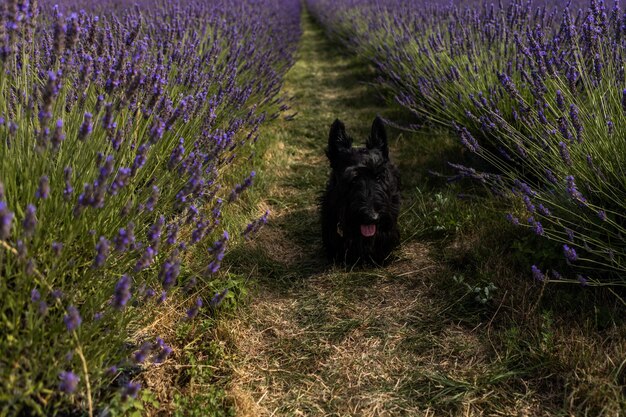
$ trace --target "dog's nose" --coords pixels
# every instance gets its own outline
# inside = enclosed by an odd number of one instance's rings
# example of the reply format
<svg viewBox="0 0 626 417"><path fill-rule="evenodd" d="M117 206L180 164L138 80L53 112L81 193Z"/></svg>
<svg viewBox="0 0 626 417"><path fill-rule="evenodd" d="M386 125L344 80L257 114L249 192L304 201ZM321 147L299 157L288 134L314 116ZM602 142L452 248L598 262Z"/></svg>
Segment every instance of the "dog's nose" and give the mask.
<svg viewBox="0 0 626 417"><path fill-rule="evenodd" d="M371 211L364 213L365 215L365 220L369 221L370 223L374 223L379 220L379 215L378 213L373 211Z"/></svg>

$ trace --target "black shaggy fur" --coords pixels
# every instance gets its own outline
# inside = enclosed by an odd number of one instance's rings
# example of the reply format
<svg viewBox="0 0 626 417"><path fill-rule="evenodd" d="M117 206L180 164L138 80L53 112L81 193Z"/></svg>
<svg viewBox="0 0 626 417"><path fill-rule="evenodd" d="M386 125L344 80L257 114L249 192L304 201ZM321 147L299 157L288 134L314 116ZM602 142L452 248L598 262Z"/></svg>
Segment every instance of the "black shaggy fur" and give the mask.
<svg viewBox="0 0 626 417"><path fill-rule="evenodd" d="M328 255L333 261L354 264L360 262L372 262L378 265L383 264L394 247L399 244L399 231L397 225L400 203L400 183L398 168L390 161L385 126L379 116L373 122L370 136L365 147L352 148L352 139L346 133L344 124L336 119L330 129L328 147L326 151L332 170L326 189L321 199L321 217L323 244Z"/></svg>

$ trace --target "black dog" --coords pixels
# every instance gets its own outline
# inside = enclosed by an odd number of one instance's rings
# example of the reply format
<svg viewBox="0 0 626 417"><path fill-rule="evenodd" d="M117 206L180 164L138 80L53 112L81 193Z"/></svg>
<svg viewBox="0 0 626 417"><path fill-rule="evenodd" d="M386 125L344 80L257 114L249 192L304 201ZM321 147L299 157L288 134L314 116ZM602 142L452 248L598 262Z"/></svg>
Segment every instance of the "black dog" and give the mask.
<svg viewBox="0 0 626 417"><path fill-rule="evenodd" d="M371 134L364 147L352 148L352 139L346 133L344 124L338 119L331 125L327 153L332 170L326 189L321 199L321 217L323 244L331 260L352 264L360 262L372 262L379 265L385 261L394 247L399 244L399 233L397 222L400 207L399 174L397 167L390 161L385 126L378 116L372 124Z"/></svg>

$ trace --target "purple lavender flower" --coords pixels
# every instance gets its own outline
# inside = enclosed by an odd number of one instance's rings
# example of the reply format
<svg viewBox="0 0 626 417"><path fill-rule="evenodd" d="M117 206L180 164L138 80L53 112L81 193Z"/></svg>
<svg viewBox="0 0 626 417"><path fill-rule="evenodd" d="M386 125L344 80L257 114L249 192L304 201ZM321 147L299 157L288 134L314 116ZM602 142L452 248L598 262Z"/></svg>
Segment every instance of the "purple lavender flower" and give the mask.
<svg viewBox="0 0 626 417"><path fill-rule="evenodd" d="M229 202L234 202L243 191L252 185L253 179L256 176L255 171L252 171L249 177L246 178L242 184L238 184L231 192L230 196L229 197Z"/></svg>
<svg viewBox="0 0 626 417"><path fill-rule="evenodd" d="M151 195L148 199L145 206L148 211L152 212L154 209L158 200L160 195L160 191L158 187L155 185L153 186L152 187L152 191Z"/></svg>
<svg viewBox="0 0 626 417"><path fill-rule="evenodd" d="M116 251L121 252L134 248L135 244L134 227L134 223L130 222L126 228L120 228L118 234L114 239L115 249Z"/></svg>
<svg viewBox="0 0 626 417"><path fill-rule="evenodd" d="M522 197L527 209L530 213L534 213L536 210L534 205L530 199L527 195L525 195Z"/></svg>
<svg viewBox="0 0 626 417"><path fill-rule="evenodd" d="M548 181L554 184L557 184L558 182L557 178L555 177L553 173L550 169L546 168L545 171L546 177Z"/></svg>
<svg viewBox="0 0 626 417"><path fill-rule="evenodd" d="M31 290L31 302L38 302L41 298L40 292L36 289L35 288Z"/></svg>
<svg viewBox="0 0 626 417"><path fill-rule="evenodd" d="M65 188L63 194L65 199L68 200L71 196L74 190L71 184L72 168L70 167L66 167L65 169L64 167L64 172Z"/></svg>
<svg viewBox="0 0 626 417"><path fill-rule="evenodd" d="M199 310L203 305L202 298L198 297L195 302L195 303L191 308L187 310L187 316L190 320L191 319L196 317L199 311Z"/></svg>
<svg viewBox="0 0 626 417"><path fill-rule="evenodd" d="M539 213L545 216L550 216L551 214L550 210L543 205L544 204L539 204L539 205L537 208L537 209Z"/></svg>
<svg viewBox="0 0 626 417"><path fill-rule="evenodd" d="M614 123L610 120L608 120L607 123L608 134L611 135L613 134L614 130Z"/></svg>
<svg viewBox="0 0 626 417"><path fill-rule="evenodd" d="M544 273L535 265L532 265L531 269L532 271L533 277L536 281L540 281L540 282L544 281L545 277Z"/></svg>
<svg viewBox="0 0 626 417"><path fill-rule="evenodd" d="M53 254L58 258L61 254L63 248L63 244L59 242L52 242L51 247Z"/></svg>
<svg viewBox="0 0 626 417"><path fill-rule="evenodd" d="M39 186L35 194L35 197L39 199L46 199L49 197L50 191L50 187L49 180L48 176L44 175L40 178L39 182Z"/></svg>
<svg viewBox="0 0 626 417"><path fill-rule="evenodd" d="M26 209L25 217L23 221L24 235L28 237L34 235L36 224L37 226L36 208L33 204L29 204Z"/></svg>
<svg viewBox="0 0 626 417"><path fill-rule="evenodd" d="M94 259L93 266L96 268L102 267L110 253L110 242L103 236L101 236L95 248L96 250L96 255Z"/></svg>
<svg viewBox="0 0 626 417"><path fill-rule="evenodd" d="M577 278L581 286L586 287L584 286L588 286L588 278L584 276L579 274L578 276L577 274Z"/></svg>
<svg viewBox="0 0 626 417"><path fill-rule="evenodd" d="M60 382L59 387L60 391L66 394L70 394L76 391L80 379L77 375L70 371L63 371L59 373Z"/></svg>
<svg viewBox="0 0 626 417"><path fill-rule="evenodd" d="M16 243L16 247L18 254L18 259L22 260L26 260L25 259L28 253L28 249L26 245L23 240L19 239Z"/></svg>
<svg viewBox="0 0 626 417"><path fill-rule="evenodd" d="M62 119L58 119L56 123L56 125L54 133L52 137L51 143L52 143L54 149L57 150L65 139L65 135L63 132L63 123Z"/></svg>
<svg viewBox="0 0 626 417"><path fill-rule="evenodd" d="M36 264L35 260L31 258L31 259L28 260L25 267L25 272L27 276L32 276L34 273L36 269Z"/></svg>
<svg viewBox="0 0 626 417"><path fill-rule="evenodd" d="M162 214L158 219L156 223L152 225L148 233L148 241L151 246L156 249L158 247L162 232L165 223L165 219Z"/></svg>
<svg viewBox="0 0 626 417"><path fill-rule="evenodd" d="M162 338L157 338L157 344L159 348L159 352L157 354L154 359L154 363L160 363L164 362L167 358L173 351L173 349L164 342Z"/></svg>
<svg viewBox="0 0 626 417"><path fill-rule="evenodd" d="M121 397L122 401L127 401L129 397L130 398L136 398L141 388L141 383L129 382L124 387L122 391Z"/></svg>
<svg viewBox="0 0 626 417"><path fill-rule="evenodd" d="M210 301L209 305L213 308L215 308L221 304L221 303L228 293L228 288L227 288L223 290L223 291L215 293L215 294Z"/></svg>
<svg viewBox="0 0 626 417"><path fill-rule="evenodd" d="M135 272L139 272L149 267L152 263L156 255L156 251L151 247L148 246L142 255L142 256L137 262L135 266Z"/></svg>
<svg viewBox="0 0 626 417"><path fill-rule="evenodd" d="M79 327L82 322L82 319L77 308L71 305L67 309L67 313L63 319L66 326L67 330L71 332L75 330Z"/></svg>
<svg viewBox="0 0 626 417"><path fill-rule="evenodd" d="M566 177L567 185L567 192L573 200L579 204L580 205L586 205L586 200L582 194L578 190L576 186L574 177L570 175Z"/></svg>
<svg viewBox="0 0 626 417"><path fill-rule="evenodd" d="M571 166L572 162L570 154L567 145L563 142L559 142L560 153L562 160L567 164L565 165Z"/></svg>
<svg viewBox="0 0 626 417"><path fill-rule="evenodd" d="M246 229L241 233L246 239L250 239L251 236L258 232L261 227L267 223L269 214L269 210L264 213L264 215L247 225Z"/></svg>
<svg viewBox="0 0 626 417"><path fill-rule="evenodd" d="M84 119L82 124L79 130L78 136L79 140L84 141L91 133L93 129L92 120L92 114L88 112L87 111L84 115Z"/></svg>
<svg viewBox="0 0 626 417"><path fill-rule="evenodd" d="M531 226L536 234L540 236L544 235L544 230L541 223L535 220L533 216L528 219L528 222Z"/></svg>
<svg viewBox="0 0 626 417"><path fill-rule="evenodd" d="M180 138L178 146L174 148L170 156L168 167L171 171L173 169L181 163L184 157L185 150L184 145L184 139Z"/></svg>
<svg viewBox="0 0 626 417"><path fill-rule="evenodd" d="M164 289L161 293L160 297L158 298L157 303L160 304L164 303L167 297L167 293Z"/></svg>
<svg viewBox="0 0 626 417"><path fill-rule="evenodd" d="M130 291L131 283L130 279L127 275L123 275L117 283L115 287L113 303L114 308L119 309L123 309L131 297L131 293Z"/></svg>
<svg viewBox="0 0 626 417"><path fill-rule="evenodd" d="M109 188L109 193L112 195L117 195L118 191L125 187L130 177L131 172L131 168L122 167L118 171L114 180L111 184Z"/></svg>
<svg viewBox="0 0 626 417"><path fill-rule="evenodd" d="M603 210L599 210L597 213L599 218L603 221L607 221L607 216L605 211Z"/></svg>
<svg viewBox="0 0 626 417"><path fill-rule="evenodd" d="M152 350L153 349L153 345L149 342L144 342L137 351L135 351L133 355L133 359L135 363L143 363Z"/></svg>
<svg viewBox="0 0 626 417"><path fill-rule="evenodd" d="M5 240L9 238L11 231L12 224L14 216L14 214L9 210L7 205L4 201L0 200L0 240Z"/></svg>
<svg viewBox="0 0 626 417"><path fill-rule="evenodd" d="M147 160L147 156L148 146L147 144L142 144L138 149L133 164L131 168L131 176L134 176L140 168L144 166Z"/></svg>
<svg viewBox="0 0 626 417"><path fill-rule="evenodd" d="M561 90L557 90L556 92L556 96L557 106L561 111L565 110L565 104Z"/></svg>
<svg viewBox="0 0 626 417"><path fill-rule="evenodd" d="M563 249L564 255L569 262L573 262L577 260L578 258L577 254L574 248L567 245L567 244L563 244Z"/></svg>
<svg viewBox="0 0 626 417"><path fill-rule="evenodd" d="M583 128L579 118L578 108L573 104L571 104L570 107L570 118L571 120L577 135L577 140L578 142L582 142L582 132Z"/></svg>
<svg viewBox="0 0 626 417"><path fill-rule="evenodd" d="M509 222L516 226L519 225L519 219L511 214L509 213L507 213L506 218Z"/></svg>
<svg viewBox="0 0 626 417"><path fill-rule="evenodd" d="M166 243L169 245L173 245L175 244L177 240L177 236L179 231L179 227L178 223L170 223L167 227L167 236Z"/></svg>
<svg viewBox="0 0 626 417"><path fill-rule="evenodd" d="M222 238L215 242L213 246L209 249L209 253L214 257L213 261L209 263L207 269L210 274L216 273L219 269L221 265L221 262L225 254L226 244L229 238L228 232L224 231Z"/></svg>
<svg viewBox="0 0 626 417"><path fill-rule="evenodd" d="M115 376L118 372L118 367L114 365L112 366L111 366L105 371L105 375L109 377L111 377Z"/></svg>
<svg viewBox="0 0 626 417"><path fill-rule="evenodd" d="M163 264L160 274L160 278L164 289L168 289L175 283L178 276L180 272L180 261L178 258L178 252L175 250L170 257Z"/></svg>

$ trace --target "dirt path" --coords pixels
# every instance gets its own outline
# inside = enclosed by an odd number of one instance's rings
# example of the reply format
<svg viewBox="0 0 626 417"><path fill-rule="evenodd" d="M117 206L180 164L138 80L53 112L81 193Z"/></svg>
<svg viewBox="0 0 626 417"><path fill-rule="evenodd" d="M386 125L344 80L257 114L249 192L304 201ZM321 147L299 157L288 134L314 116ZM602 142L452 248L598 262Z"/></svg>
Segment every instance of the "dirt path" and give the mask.
<svg viewBox="0 0 626 417"><path fill-rule="evenodd" d="M256 416L265 415L337 415L402 415L427 410L411 392L414 370L421 360L433 364L430 347L422 351L415 348L429 338L415 337L416 326L428 312L432 303L427 297L429 280L423 280L438 270L429 255L429 246L407 241L398 252L399 259L387 269L349 271L327 265L321 252L316 198L323 188L328 170L324 152L329 125L336 116L342 119L355 139L364 140L374 116L384 110L374 91L358 80L367 78L368 69L352 58L345 58L307 17L303 22L304 32L298 61L288 75L285 90L294 96L295 120L277 122L269 134L277 134L280 142L270 151L268 169L279 169L266 202L272 212L272 220L252 245L240 249L237 259L249 261L242 268L251 268L254 285L249 306L221 327L222 336L230 340L234 375L230 390L236 401L240 415ZM456 329L449 329L451 338L455 338Z"/></svg>

